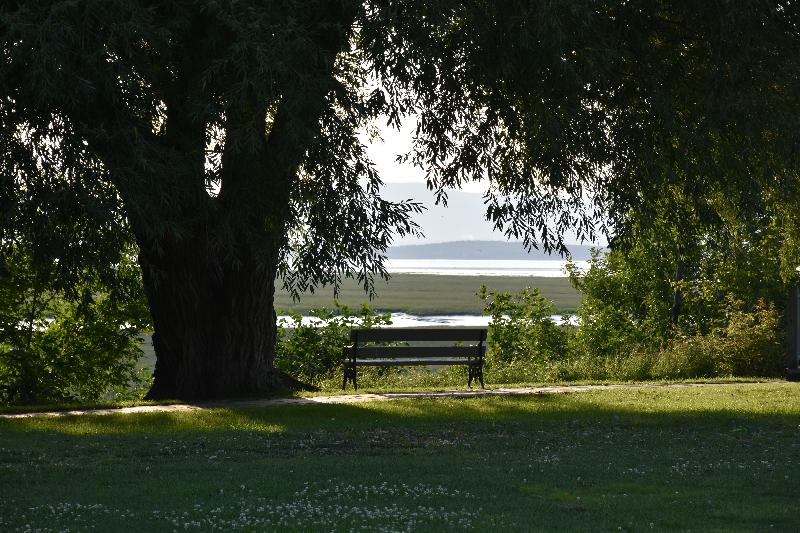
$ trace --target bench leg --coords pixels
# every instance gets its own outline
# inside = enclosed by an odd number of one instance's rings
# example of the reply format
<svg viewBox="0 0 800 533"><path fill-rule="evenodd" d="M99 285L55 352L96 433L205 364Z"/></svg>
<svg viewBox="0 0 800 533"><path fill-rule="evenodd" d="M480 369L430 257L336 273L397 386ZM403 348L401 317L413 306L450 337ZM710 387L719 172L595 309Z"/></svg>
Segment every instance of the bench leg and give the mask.
<svg viewBox="0 0 800 533"><path fill-rule="evenodd" d="M472 388L471 387L473 380L477 381L481 383L481 387L483 388L483 380L482 371L481 367L477 366L469 366L468 383L468 387Z"/></svg>
<svg viewBox="0 0 800 533"><path fill-rule="evenodd" d="M472 388L471 387L473 380L478 381L482 387L480 388L485 388L484 381L482 366L469 366L468 383L468 387Z"/></svg>
<svg viewBox="0 0 800 533"><path fill-rule="evenodd" d="M357 388L356 381L356 369L354 365L345 364L344 369L343 390L346 390L346 388L348 381L352 382L355 390Z"/></svg>

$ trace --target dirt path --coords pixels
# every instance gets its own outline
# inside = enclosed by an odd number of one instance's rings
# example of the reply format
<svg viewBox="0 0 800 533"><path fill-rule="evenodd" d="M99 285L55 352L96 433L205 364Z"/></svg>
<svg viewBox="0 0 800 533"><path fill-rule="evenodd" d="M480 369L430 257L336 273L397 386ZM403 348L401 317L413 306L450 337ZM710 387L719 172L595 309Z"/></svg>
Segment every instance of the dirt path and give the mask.
<svg viewBox="0 0 800 533"><path fill-rule="evenodd" d="M631 389L638 388L691 387L730 385L747 385L748 383L734 382L736 383L694 383L583 385L480 389L461 389L433 391L394 393L360 394L342 394L326 396L281 398L254 400L242 400L223 402L213 402L190 404L150 405L130 407L22 413L16 414L0 414L0 419L81 415L96 415L142 413L189 411L202 409L263 407L283 405L298 405L354 403L422 398L461 398L500 395L524 395L554 393L567 393L625 388ZM748 384L753 385L758 382Z"/></svg>

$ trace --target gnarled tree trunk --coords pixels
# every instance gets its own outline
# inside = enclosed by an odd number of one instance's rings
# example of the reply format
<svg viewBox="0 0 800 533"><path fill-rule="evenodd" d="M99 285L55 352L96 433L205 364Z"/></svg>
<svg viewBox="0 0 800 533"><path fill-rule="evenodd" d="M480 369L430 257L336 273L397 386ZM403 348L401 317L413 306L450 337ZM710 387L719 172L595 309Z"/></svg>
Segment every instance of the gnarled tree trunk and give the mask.
<svg viewBox="0 0 800 533"><path fill-rule="evenodd" d="M301 385L276 370L273 366L277 331L274 303L276 261L258 262L252 257L244 256L233 268L230 261L224 261L213 252L203 238L199 237L165 247L158 253L143 247L139 257L155 329L153 341L157 356L153 386L147 397L154 399L172 398L191 399L219 398L261 393Z"/></svg>
<svg viewBox="0 0 800 533"><path fill-rule="evenodd" d="M150 398L221 398L308 387L274 369L277 330L274 295L280 248L293 222L291 193L306 155L321 130L321 118L328 104L327 96L337 85L334 75L335 58L348 43L357 3L334 4L311 17L312 38L308 59L283 81L278 95L269 87L277 82L271 77L266 87L228 87L234 80L221 79L214 95L206 85L208 60L203 51L222 53L210 39L195 39L219 25L199 15L193 43L178 51L177 71L168 75L162 92L166 103L164 128L149 144L158 160L146 170L152 174L119 183L140 249L139 261L155 330L153 342L157 358ZM217 194L208 194L207 150L212 126L225 130L221 157L213 164L219 187ZM137 167L114 146L105 146L112 167ZM224 112L210 113L218 104L215 99L225 99Z"/></svg>

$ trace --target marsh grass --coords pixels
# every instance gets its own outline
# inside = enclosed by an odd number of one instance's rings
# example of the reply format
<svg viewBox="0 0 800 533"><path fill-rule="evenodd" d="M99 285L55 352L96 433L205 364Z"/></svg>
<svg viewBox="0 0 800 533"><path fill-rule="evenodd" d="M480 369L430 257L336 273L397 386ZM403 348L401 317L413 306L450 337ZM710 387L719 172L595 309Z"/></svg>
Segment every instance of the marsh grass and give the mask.
<svg viewBox="0 0 800 533"><path fill-rule="evenodd" d="M411 531L638 530L649 529L708 530L797 530L796 505L800 479L798 427L800 423L800 387L794 384L773 384L611 390L570 394L376 402L354 405L326 405L212 410L188 412L0 420L0 530L17 531L353 531Z"/></svg>
<svg viewBox="0 0 800 533"><path fill-rule="evenodd" d="M556 308L562 313L574 313L581 301L581 296L570 284L567 277L556 278L519 276L458 276L415 274L393 274L388 282L376 281L376 298L370 302L363 289L354 280L345 280L339 294L338 302L357 309L364 302L381 311L390 311L421 315L452 314L463 314L480 315L485 303L475 296L483 284L499 291L517 292L527 287L539 287L542 294L553 301ZM332 291L318 290L313 293L302 293L300 301L295 302L287 292L281 289L275 293L275 308L295 312L307 312L312 309L332 306L334 299Z"/></svg>

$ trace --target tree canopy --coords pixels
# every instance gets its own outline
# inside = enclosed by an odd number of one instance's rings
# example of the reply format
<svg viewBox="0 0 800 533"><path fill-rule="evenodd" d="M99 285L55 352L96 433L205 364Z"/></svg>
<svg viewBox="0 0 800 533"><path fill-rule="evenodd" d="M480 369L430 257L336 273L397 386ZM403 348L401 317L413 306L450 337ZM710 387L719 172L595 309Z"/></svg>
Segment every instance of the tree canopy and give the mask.
<svg viewBox="0 0 800 533"><path fill-rule="evenodd" d="M548 249L561 249L567 228L587 238L622 227L631 208L645 210L666 184L679 184L695 197L722 194L744 215L753 196L781 205L798 205L796 137L800 94L798 7L794 2L753 0L696 4L666 1L616 2L599 0L539 1L299 0L254 1L34 0L0 5L0 243L29 240L39 263L57 267L66 285L83 269L114 266L128 243L136 243L156 334L157 367L153 396L203 397L268 390L280 384L272 368L275 340L273 296L276 275L294 292L355 276L369 288L374 273L385 275L383 253L394 235L417 231L409 216L420 207L413 202L390 203L380 198L380 181L359 134L381 119L395 126L416 116L415 148L407 157L427 171L428 183L446 202L446 191L478 179L487 185L487 214L503 232Z"/></svg>

